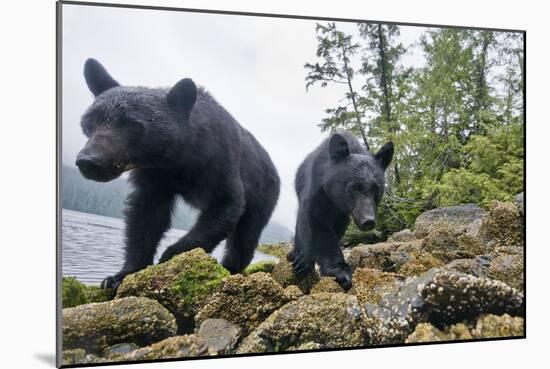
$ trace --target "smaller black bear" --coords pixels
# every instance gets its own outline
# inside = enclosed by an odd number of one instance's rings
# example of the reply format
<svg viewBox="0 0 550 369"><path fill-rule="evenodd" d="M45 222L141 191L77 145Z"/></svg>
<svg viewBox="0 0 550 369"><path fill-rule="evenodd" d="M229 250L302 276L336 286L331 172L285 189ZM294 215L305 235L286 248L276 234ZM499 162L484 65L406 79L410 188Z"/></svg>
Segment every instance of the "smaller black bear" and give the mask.
<svg viewBox="0 0 550 369"><path fill-rule="evenodd" d="M278 199L280 182L276 169L267 152L251 133L241 126L208 92L188 78L182 79L169 89L120 86L98 61L90 58L85 64L84 73L86 81L96 99L82 117L81 124L88 141L77 157L76 164L85 178L106 183L131 169L130 178L133 190L128 197L125 221L126 225L125 259L121 270L103 281L101 286L116 289L127 274L141 270L152 263L159 242L170 226L172 211L176 198L181 197L189 204L200 211L197 221L185 236L165 250L159 261L163 262L180 253L199 247L210 253L222 240L226 239L226 248L222 263L231 273L239 273L250 263L262 231L267 224Z"/></svg>
<svg viewBox="0 0 550 369"><path fill-rule="evenodd" d="M299 202L299 207L296 227L294 248L287 258L292 261L295 274L300 275L306 274L313 269L315 263L319 264L321 275L332 276L347 291L351 286L351 269L345 260L339 244L350 222L350 214L359 229L364 230L372 229L375 225L377 207L383 195L385 183L385 171L393 157L394 147L392 142L388 142L375 154L370 153L351 133L344 131L335 132L307 157L298 169L295 180L295 186Z"/></svg>

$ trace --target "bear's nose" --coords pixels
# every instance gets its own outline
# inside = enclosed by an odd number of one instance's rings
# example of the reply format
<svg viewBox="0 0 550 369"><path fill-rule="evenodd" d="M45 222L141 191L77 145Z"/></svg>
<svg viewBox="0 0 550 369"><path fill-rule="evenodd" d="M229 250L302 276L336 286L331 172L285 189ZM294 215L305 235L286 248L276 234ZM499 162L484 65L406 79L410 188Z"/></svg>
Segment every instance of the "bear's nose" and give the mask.
<svg viewBox="0 0 550 369"><path fill-rule="evenodd" d="M365 218L363 219L362 219L359 225L359 228L362 230L372 230L375 226L375 219L371 218Z"/></svg>
<svg viewBox="0 0 550 369"><path fill-rule="evenodd" d="M77 157L75 164L79 169L84 176L88 178L92 178L98 176L102 171L102 166L100 160L96 157L90 154L86 153L80 153Z"/></svg>

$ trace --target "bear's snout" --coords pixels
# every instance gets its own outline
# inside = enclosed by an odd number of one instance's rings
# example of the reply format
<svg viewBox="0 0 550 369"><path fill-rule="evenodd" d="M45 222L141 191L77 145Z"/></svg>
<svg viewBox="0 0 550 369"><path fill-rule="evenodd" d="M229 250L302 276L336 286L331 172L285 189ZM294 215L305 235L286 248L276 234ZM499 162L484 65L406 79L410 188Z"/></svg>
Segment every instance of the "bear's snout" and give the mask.
<svg viewBox="0 0 550 369"><path fill-rule="evenodd" d="M372 230L375 226L375 219L373 218L363 218L357 222L356 223L357 227L361 230L363 231Z"/></svg>
<svg viewBox="0 0 550 369"><path fill-rule="evenodd" d="M81 151L78 155L75 164L79 169L81 173L85 178L96 181L102 182L106 182L111 180L119 176L122 172L121 168L117 168L116 166L108 165L99 157L84 151Z"/></svg>

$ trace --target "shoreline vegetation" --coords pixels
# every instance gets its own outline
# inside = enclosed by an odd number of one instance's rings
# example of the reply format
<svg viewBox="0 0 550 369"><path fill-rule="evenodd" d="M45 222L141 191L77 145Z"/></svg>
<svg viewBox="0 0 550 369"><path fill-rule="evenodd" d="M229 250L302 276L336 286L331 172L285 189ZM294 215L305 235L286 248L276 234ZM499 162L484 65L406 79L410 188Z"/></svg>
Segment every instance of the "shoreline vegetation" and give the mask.
<svg viewBox="0 0 550 369"><path fill-rule="evenodd" d="M261 251L276 256L280 261L252 264L241 274L232 275L200 248L179 255L164 264L154 265L126 277L116 294L80 284L74 277L63 278L63 365L250 353L308 350L477 339L482 338L524 336L524 229L523 194L511 202L494 202L486 209L470 204L438 208L423 213L417 218L413 229L393 233L385 243L361 244L343 251L353 271L353 288L346 294L332 278L319 276L316 272L298 280L285 256L292 246L288 243L260 245Z"/></svg>

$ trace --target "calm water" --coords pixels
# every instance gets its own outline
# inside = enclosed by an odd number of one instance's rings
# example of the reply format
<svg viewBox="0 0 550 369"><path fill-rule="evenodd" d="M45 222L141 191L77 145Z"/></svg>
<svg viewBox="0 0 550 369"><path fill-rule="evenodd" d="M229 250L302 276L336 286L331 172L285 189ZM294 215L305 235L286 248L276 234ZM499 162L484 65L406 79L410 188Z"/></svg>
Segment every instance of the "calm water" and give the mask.
<svg viewBox="0 0 550 369"><path fill-rule="evenodd" d="M87 284L98 284L107 276L114 274L119 271L122 265L124 256L123 245L124 225L122 220L98 215L63 209L62 214L62 257L63 261L62 270L64 276L75 276L80 281ZM187 232L176 229L172 229L166 233L157 250L155 261L156 262L166 247L175 242ZM275 259L271 256L257 251L252 262ZM221 260L224 246L222 242L212 253L217 260Z"/></svg>

